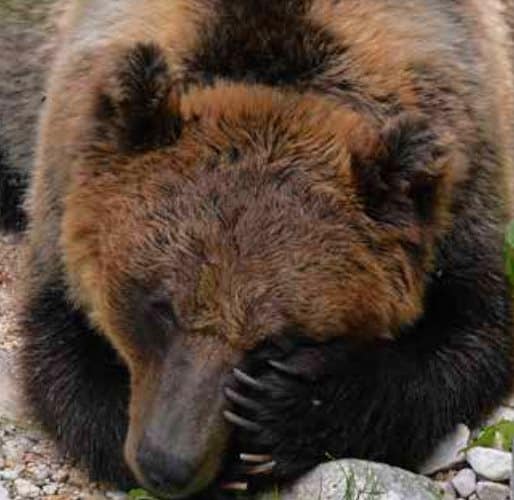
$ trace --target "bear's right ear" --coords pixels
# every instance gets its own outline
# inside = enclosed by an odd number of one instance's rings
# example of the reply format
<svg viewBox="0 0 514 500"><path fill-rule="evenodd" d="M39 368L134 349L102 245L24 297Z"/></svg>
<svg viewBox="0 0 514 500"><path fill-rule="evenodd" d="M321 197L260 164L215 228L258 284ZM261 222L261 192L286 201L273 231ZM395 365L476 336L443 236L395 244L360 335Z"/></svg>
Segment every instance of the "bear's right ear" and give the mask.
<svg viewBox="0 0 514 500"><path fill-rule="evenodd" d="M377 140L370 143L374 146L363 155L357 154L353 156L352 171L359 195L368 214L379 221L397 224L410 223L415 219L427 222L434 221L447 197L447 191L461 175L461 167L451 149L434 131L423 116L406 112L387 121L378 135Z"/></svg>
<svg viewBox="0 0 514 500"><path fill-rule="evenodd" d="M177 140L181 133L182 123L180 112L180 100L178 91L174 91L169 67L163 52L156 44L138 44L123 55L114 70L112 75L98 93L94 109L95 121L95 142L107 143L117 151L125 153L144 151L156 147L170 144Z"/></svg>

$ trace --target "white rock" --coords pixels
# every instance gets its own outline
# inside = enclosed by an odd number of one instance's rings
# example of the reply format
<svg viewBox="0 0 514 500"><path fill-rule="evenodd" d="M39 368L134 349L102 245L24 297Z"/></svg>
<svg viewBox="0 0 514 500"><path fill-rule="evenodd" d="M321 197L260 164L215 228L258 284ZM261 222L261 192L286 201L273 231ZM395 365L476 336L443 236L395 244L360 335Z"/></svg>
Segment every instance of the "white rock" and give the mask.
<svg viewBox="0 0 514 500"><path fill-rule="evenodd" d="M6 488L4 488L0 483L0 500L10 500L9 492L8 492Z"/></svg>
<svg viewBox="0 0 514 500"><path fill-rule="evenodd" d="M19 469L14 468L16 469L8 469L0 470L0 479L7 481L12 481L18 478L20 473Z"/></svg>
<svg viewBox="0 0 514 500"><path fill-rule="evenodd" d="M465 456L462 451L468 444L470 433L469 428L463 424L459 424L453 432L445 437L439 444L431 455L419 469L420 474L431 475L440 471L449 469L465 461Z"/></svg>
<svg viewBox="0 0 514 500"><path fill-rule="evenodd" d="M433 500L440 499L443 494L438 484L424 477L393 467L381 464L356 460L341 460L320 465L291 485L278 492L278 497L275 492L265 494L256 498L260 500L273 500L277 498L281 500L311 500L315 499L332 500L339 500L350 497L349 492L353 491L352 499L359 497L362 500Z"/></svg>
<svg viewBox="0 0 514 500"><path fill-rule="evenodd" d="M42 489L45 495L51 496L56 495L58 491L58 487L57 485L52 483L53 484L48 484L43 486Z"/></svg>
<svg viewBox="0 0 514 500"><path fill-rule="evenodd" d="M504 485L491 482L477 482L477 495L480 500L510 500L510 488Z"/></svg>
<svg viewBox="0 0 514 500"><path fill-rule="evenodd" d="M110 499L113 500L128 500L128 495L123 492L119 491L108 491L110 492L106 492L105 496Z"/></svg>
<svg viewBox="0 0 514 500"><path fill-rule="evenodd" d="M23 498L39 498L41 494L41 490L36 486L32 483L24 479L16 479L14 482L15 489L19 496Z"/></svg>
<svg viewBox="0 0 514 500"><path fill-rule="evenodd" d="M511 473L512 461L511 453L495 449L480 447L476 447L467 451L466 457L468 462L476 473L488 480L495 481L507 481L510 477Z"/></svg>
<svg viewBox="0 0 514 500"><path fill-rule="evenodd" d="M475 491L476 487L476 476L475 472L471 469L466 468L459 471L457 475L451 481L453 485L459 496L464 497L468 497Z"/></svg>

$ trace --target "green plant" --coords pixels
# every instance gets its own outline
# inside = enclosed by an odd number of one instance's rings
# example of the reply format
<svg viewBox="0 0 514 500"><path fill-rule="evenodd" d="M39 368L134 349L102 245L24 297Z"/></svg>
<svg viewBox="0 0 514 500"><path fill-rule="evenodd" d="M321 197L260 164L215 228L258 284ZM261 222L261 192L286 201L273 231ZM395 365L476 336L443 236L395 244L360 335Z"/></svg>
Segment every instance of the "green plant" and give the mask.
<svg viewBox="0 0 514 500"><path fill-rule="evenodd" d="M350 466L349 471L343 467L340 468L345 477L345 492L342 500L371 500L383 494L383 492L378 487L378 480L371 470L367 469L365 480L365 486L361 487L359 485L354 471Z"/></svg>
<svg viewBox="0 0 514 500"><path fill-rule="evenodd" d="M514 422L505 420L503 420L496 424L483 428L477 438L473 440L465 450L478 446L483 447L502 449L506 451L512 451L512 444L514 437Z"/></svg>
<svg viewBox="0 0 514 500"><path fill-rule="evenodd" d="M134 489L129 492L129 498L135 500L159 500L155 497L143 489Z"/></svg>
<svg viewBox="0 0 514 500"><path fill-rule="evenodd" d="M351 466L347 468L339 463L337 463L337 459L328 452L324 454L330 461L335 462L342 474L345 488L342 500L370 500L383 494L383 492L378 487L378 480L371 469L367 469L364 482L366 486L363 488L359 487L355 472Z"/></svg>

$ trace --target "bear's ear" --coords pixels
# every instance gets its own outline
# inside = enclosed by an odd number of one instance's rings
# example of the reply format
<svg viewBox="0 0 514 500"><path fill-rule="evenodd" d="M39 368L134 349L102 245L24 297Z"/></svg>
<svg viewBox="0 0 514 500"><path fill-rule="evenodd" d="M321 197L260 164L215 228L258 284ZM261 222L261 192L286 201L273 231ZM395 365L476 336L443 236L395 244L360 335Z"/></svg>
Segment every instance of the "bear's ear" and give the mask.
<svg viewBox="0 0 514 500"><path fill-rule="evenodd" d="M180 100L178 91L173 88L170 69L162 51L156 44L138 44L120 57L111 75L100 89L97 96L95 108L95 141L113 146L115 150L122 152L137 152L172 143L177 140L181 132L182 122L180 111Z"/></svg>
<svg viewBox="0 0 514 500"><path fill-rule="evenodd" d="M378 139L366 154L353 154L352 159L352 174L359 194L369 215L378 220L395 224L412 222L413 218L429 222L433 217L445 187L446 167L449 160L448 150L423 117L405 113L388 121L380 131Z"/></svg>

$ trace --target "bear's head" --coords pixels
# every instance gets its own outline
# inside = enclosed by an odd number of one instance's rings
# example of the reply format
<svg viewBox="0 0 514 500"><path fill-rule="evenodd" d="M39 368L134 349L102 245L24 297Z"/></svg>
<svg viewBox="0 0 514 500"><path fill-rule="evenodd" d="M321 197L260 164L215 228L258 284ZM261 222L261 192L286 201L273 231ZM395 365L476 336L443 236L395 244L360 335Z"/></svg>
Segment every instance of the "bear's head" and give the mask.
<svg viewBox="0 0 514 500"><path fill-rule="evenodd" d="M223 421L223 388L231 371L254 347L292 331L319 342L338 336L376 337L394 335L399 327L415 320L421 313L426 275L432 270L434 241L442 235L449 219L449 192L455 179L447 147L422 118L407 111L394 118L376 119L315 94L219 81L210 86L175 81L163 53L154 45L139 45L121 56L110 76L100 79L93 93L83 147L71 169L71 184L65 202L61 241L72 296L125 360L131 376L130 420L125 452L129 465L141 481L152 486L152 465L173 469L167 494L179 496L203 488L218 472L229 437L229 426Z"/></svg>

